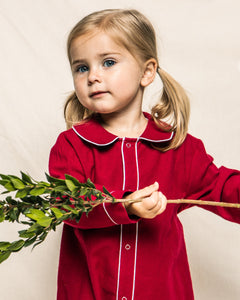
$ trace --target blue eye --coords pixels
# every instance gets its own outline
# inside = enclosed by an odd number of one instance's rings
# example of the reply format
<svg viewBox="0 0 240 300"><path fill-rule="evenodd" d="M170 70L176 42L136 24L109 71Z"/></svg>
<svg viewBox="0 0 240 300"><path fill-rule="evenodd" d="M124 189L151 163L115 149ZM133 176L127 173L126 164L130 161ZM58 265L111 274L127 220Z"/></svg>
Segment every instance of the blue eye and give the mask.
<svg viewBox="0 0 240 300"><path fill-rule="evenodd" d="M116 62L114 60L110 59L109 59L105 61L103 65L105 66L103 67L110 67L114 65L115 65Z"/></svg>
<svg viewBox="0 0 240 300"><path fill-rule="evenodd" d="M87 72L89 68L85 65L81 65L83 66L78 66L76 70L77 72L82 73Z"/></svg>

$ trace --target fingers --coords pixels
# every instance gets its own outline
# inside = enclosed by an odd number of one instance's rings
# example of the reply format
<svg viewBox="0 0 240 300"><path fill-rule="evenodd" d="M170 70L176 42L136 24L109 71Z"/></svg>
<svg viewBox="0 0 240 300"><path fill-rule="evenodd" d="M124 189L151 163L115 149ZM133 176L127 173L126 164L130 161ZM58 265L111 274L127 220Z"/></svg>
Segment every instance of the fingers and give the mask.
<svg viewBox="0 0 240 300"><path fill-rule="evenodd" d="M138 190L126 196L126 199L143 199L139 202L135 202L135 203L130 202L126 202L123 204L126 210L129 215L136 215L140 217L145 218L151 219L155 217L160 214L166 209L167 201L166 197L160 192L158 191L159 187L159 186L158 182L155 182L155 183L144 188L140 190Z"/></svg>
<svg viewBox="0 0 240 300"><path fill-rule="evenodd" d="M167 201L166 197L160 192L154 192L149 198L145 198L142 203L144 207L143 208L144 218L148 218L150 219L155 217L160 214L166 209Z"/></svg>
<svg viewBox="0 0 240 300"><path fill-rule="evenodd" d="M151 194L157 191L158 191L159 187L159 186L158 182L155 182L155 183L135 192L127 196L126 199L130 199L145 198L151 196Z"/></svg>
<svg viewBox="0 0 240 300"><path fill-rule="evenodd" d="M137 191L140 193L140 197L145 197L149 196L153 193L157 191L158 191L159 187L159 183L157 182L155 182L155 183L151 185L144 188L144 189Z"/></svg>

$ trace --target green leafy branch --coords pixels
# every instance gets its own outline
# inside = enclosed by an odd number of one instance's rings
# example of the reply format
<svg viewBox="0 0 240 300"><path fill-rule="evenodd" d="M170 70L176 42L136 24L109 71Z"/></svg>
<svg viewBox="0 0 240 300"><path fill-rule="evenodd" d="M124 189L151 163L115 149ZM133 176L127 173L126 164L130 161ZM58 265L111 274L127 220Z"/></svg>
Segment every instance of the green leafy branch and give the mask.
<svg viewBox="0 0 240 300"><path fill-rule="evenodd" d="M65 175L65 179L61 179L55 178L46 174L47 182L34 180L27 174L21 172L21 177L0 174L1 179L0 184L4 189L1 195L10 194L6 198L0 201L0 222L6 221L13 222L17 222L26 225L27 229L18 231L20 239L13 242L0 242L0 264L4 261L14 252L20 251L24 247L33 246L33 248L43 242L51 230L55 231L57 226L67 219L79 221L84 212L87 216L94 207L104 202L107 203L132 203L141 201L144 199L115 199L103 186L103 192L96 189L95 185L88 179L86 183L81 183L75 178L69 175ZM208 205L235 208L240 208L240 203L235 203L215 202L211 201L184 199L175 199L173 200L167 200L168 204L174 203L177 204Z"/></svg>
<svg viewBox="0 0 240 300"><path fill-rule="evenodd" d="M4 200L0 200L0 222L6 221L13 222L17 222L26 225L27 229L22 230L18 232L20 239L13 242L0 242L0 264L14 252L20 251L23 247L27 247L33 244L33 248L43 242L50 231L55 230L57 226L67 219L71 219L77 222L79 221L83 213L88 214L97 205L103 202L115 202L113 196L103 187L103 192L96 189L94 184L88 179L86 183L81 183L75 178L69 175L65 175L65 180L55 178L46 174L47 182L41 181L36 181L26 174L21 171L21 178L13 175L6 175L0 174L1 179L0 184L5 189L1 194L9 194L15 193L14 199L11 194L7 196Z"/></svg>

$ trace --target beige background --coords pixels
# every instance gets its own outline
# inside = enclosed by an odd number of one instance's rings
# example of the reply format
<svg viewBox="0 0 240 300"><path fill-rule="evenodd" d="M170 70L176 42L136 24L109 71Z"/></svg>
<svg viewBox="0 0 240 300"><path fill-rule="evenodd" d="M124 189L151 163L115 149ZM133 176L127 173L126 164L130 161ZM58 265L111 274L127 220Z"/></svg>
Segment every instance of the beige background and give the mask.
<svg viewBox="0 0 240 300"><path fill-rule="evenodd" d="M72 89L72 82L65 51L65 43L68 32L77 21L86 14L95 10L106 8L137 8L149 17L156 28L160 44L161 60L160 64L184 86L191 97L192 109L190 127L190 132L204 141L207 150L215 159L216 164L240 169L240 125L239 121L240 107L239 103L240 69L240 2L236 0L151 0L145 1L133 0L103 1L51 0L0 0L0 150L0 173L19 174L20 170L28 172L36 179L44 179L44 173L47 169L49 151L57 136L65 127L62 115L63 102L66 96ZM199 208L195 208L184 212L181 216L186 236L186 240L195 293L197 300L240 300L240 227L224 220ZM50 234L46 242L32 251L27 249L13 255L0 266L0 299L5 300L50 300L55 299L58 258L61 228L55 233ZM17 240L17 231L23 228L18 225L7 223L0 223L0 240ZM155 94L159 89L156 82L151 89L147 91L144 107L147 109L150 102L155 101Z"/></svg>

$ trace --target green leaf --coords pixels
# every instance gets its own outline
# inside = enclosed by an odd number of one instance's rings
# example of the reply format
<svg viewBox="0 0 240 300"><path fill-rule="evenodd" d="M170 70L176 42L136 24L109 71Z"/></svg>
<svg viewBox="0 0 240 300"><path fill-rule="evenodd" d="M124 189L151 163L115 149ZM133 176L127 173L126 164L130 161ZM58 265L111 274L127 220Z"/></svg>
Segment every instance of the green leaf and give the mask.
<svg viewBox="0 0 240 300"><path fill-rule="evenodd" d="M34 196L38 196L44 194L46 190L46 188L44 187L37 187L35 188L30 191L30 195Z"/></svg>
<svg viewBox="0 0 240 300"><path fill-rule="evenodd" d="M12 205L16 205L17 203L18 202L11 197L12 196L7 196L5 200L6 200L6 202Z"/></svg>
<svg viewBox="0 0 240 300"><path fill-rule="evenodd" d="M65 175L65 179L70 180L77 186L79 187L80 186L80 182L74 177L70 175L66 174Z"/></svg>
<svg viewBox="0 0 240 300"><path fill-rule="evenodd" d="M25 241L23 240L19 240L11 243L11 245L6 249L9 251L15 252L20 250L24 245Z"/></svg>
<svg viewBox="0 0 240 300"><path fill-rule="evenodd" d="M63 179L56 178L51 176L46 173L45 172L46 179L47 177L48 182L53 183L60 184L64 184L65 186L65 180Z"/></svg>
<svg viewBox="0 0 240 300"><path fill-rule="evenodd" d="M50 183L44 181L40 181L36 184L40 187L47 187L47 188L51 186Z"/></svg>
<svg viewBox="0 0 240 300"><path fill-rule="evenodd" d="M27 247L31 245L36 241L37 237L36 234L34 237L25 241L24 247Z"/></svg>
<svg viewBox="0 0 240 300"><path fill-rule="evenodd" d="M39 240L44 241L48 234L48 232L44 232L44 233L40 235L42 236L39 236Z"/></svg>
<svg viewBox="0 0 240 300"><path fill-rule="evenodd" d="M4 185L4 188L10 192L13 191L17 190L16 189L11 182L8 182L8 183Z"/></svg>
<svg viewBox="0 0 240 300"><path fill-rule="evenodd" d="M0 180L0 185L4 186L10 181L7 180Z"/></svg>
<svg viewBox="0 0 240 300"><path fill-rule="evenodd" d="M103 186L103 191L105 194L111 196L109 197L113 197L109 191Z"/></svg>
<svg viewBox="0 0 240 300"><path fill-rule="evenodd" d="M72 180L68 179L66 179L65 182L67 186L70 191L74 191L76 188L76 186Z"/></svg>
<svg viewBox="0 0 240 300"><path fill-rule="evenodd" d="M17 198L23 198L27 196L29 191L31 190L28 188L24 188L26 189L22 189L17 192L15 196Z"/></svg>
<svg viewBox="0 0 240 300"><path fill-rule="evenodd" d="M4 221L5 219L5 215L3 210L1 207L0 212L0 223Z"/></svg>
<svg viewBox="0 0 240 300"><path fill-rule="evenodd" d="M33 249L44 241L41 240L40 241L35 244L34 244L32 249Z"/></svg>
<svg viewBox="0 0 240 300"><path fill-rule="evenodd" d="M37 224L38 224L43 227L47 227L50 226L51 222L52 222L52 218L50 217L45 216L37 220Z"/></svg>
<svg viewBox="0 0 240 300"><path fill-rule="evenodd" d="M7 259L8 259L9 255L10 257L11 251L6 251L4 252L0 252L0 264Z"/></svg>
<svg viewBox="0 0 240 300"><path fill-rule="evenodd" d="M11 245L11 243L7 242L0 242L0 251L4 251L8 249L7 248Z"/></svg>
<svg viewBox="0 0 240 300"><path fill-rule="evenodd" d="M33 233L39 234L44 230L42 228L39 224L35 223L31 226L31 227L27 229L27 232L31 233L35 232Z"/></svg>
<svg viewBox="0 0 240 300"><path fill-rule="evenodd" d="M54 214L57 219L61 218L63 215L62 211L59 209L54 207L52 208L51 209L51 210Z"/></svg>
<svg viewBox="0 0 240 300"><path fill-rule="evenodd" d="M63 205L62 207L67 210L75 214L78 214L78 211L70 206L68 205Z"/></svg>
<svg viewBox="0 0 240 300"><path fill-rule="evenodd" d="M28 232L28 230L20 230L22 231L18 231L19 235L19 237L26 238L31 238L36 235L35 234L34 232Z"/></svg>
<svg viewBox="0 0 240 300"><path fill-rule="evenodd" d="M58 186L56 186L54 188L54 192L60 192L61 193L66 191L66 184Z"/></svg>
<svg viewBox="0 0 240 300"><path fill-rule="evenodd" d="M92 188L95 188L95 186L92 181L88 178L87 181L87 185Z"/></svg>
<svg viewBox="0 0 240 300"><path fill-rule="evenodd" d="M70 211L74 210L73 209L71 206L64 204L63 203L62 207L67 210Z"/></svg>
<svg viewBox="0 0 240 300"><path fill-rule="evenodd" d="M13 185L16 189L24 189L25 188L25 184L19 179L14 177L11 177L11 181Z"/></svg>
<svg viewBox="0 0 240 300"><path fill-rule="evenodd" d="M41 203L42 207L46 210L48 210L50 205L49 201L42 201Z"/></svg>
<svg viewBox="0 0 240 300"><path fill-rule="evenodd" d="M9 219L10 221L14 221L18 220L19 215L19 211L17 207L15 207L9 211Z"/></svg>
<svg viewBox="0 0 240 300"><path fill-rule="evenodd" d="M89 189L85 187L81 187L80 194L82 196L87 194L88 190Z"/></svg>
<svg viewBox="0 0 240 300"><path fill-rule="evenodd" d="M30 176L26 174L21 171L22 180L27 183L33 184L33 183Z"/></svg>
<svg viewBox="0 0 240 300"><path fill-rule="evenodd" d="M39 219L45 217L45 215L43 211L36 209L30 209L30 211L29 209L30 213L25 214L28 218L38 221Z"/></svg>
<svg viewBox="0 0 240 300"><path fill-rule="evenodd" d="M10 176L2 174L0 174L0 177L4 180L10 181L8 180L10 180Z"/></svg>
<svg viewBox="0 0 240 300"><path fill-rule="evenodd" d="M80 194L79 188L77 188L71 192L71 197L76 198L77 198L81 195Z"/></svg>

